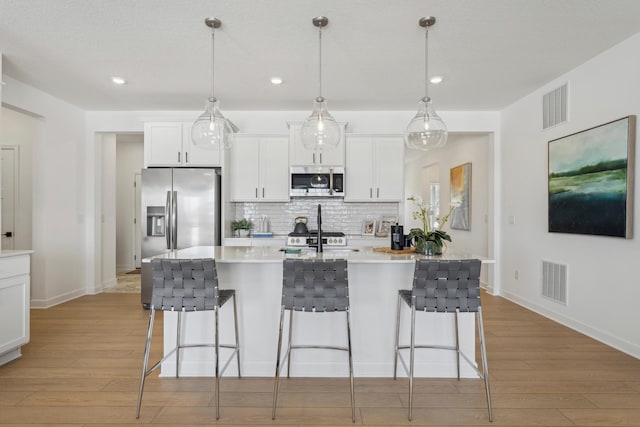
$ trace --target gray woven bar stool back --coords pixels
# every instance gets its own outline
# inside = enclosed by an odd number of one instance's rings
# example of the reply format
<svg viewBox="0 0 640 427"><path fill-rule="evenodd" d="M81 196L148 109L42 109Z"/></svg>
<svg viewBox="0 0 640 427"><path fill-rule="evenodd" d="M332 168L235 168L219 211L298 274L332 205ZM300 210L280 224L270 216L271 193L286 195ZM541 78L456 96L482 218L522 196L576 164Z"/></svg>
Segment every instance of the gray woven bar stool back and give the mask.
<svg viewBox="0 0 640 427"><path fill-rule="evenodd" d="M273 396L272 419L276 417L277 398L279 389L280 372L285 360L287 361L287 378L290 375L291 350L308 348L346 351L348 355L352 414L352 422L355 422L355 406L353 372L350 327L350 309L349 302L347 261L343 259L331 260L320 260L284 259L283 264L283 281L281 310ZM347 347L320 345L292 345L292 337L294 312L346 312ZM281 353L285 310L289 310L289 325L287 349L281 360Z"/></svg>
<svg viewBox="0 0 640 427"><path fill-rule="evenodd" d="M397 374L397 361L400 360L409 378L409 399L408 420L412 419L414 364L414 357L415 349L430 348L456 351L457 378L460 379L460 358L466 360L469 364L484 381L488 411L489 421L493 421L489 383L485 341L480 296L480 281L481 261L476 259L468 260L441 260L421 259L416 261L412 290L400 290L398 294L398 301L396 325L396 340L394 366L394 380ZM416 311L443 313L454 313L456 346L452 346L415 344L415 325ZM470 358L460 349L459 342L458 317L460 312L476 313L482 361L482 371L475 365L475 357ZM399 345L399 338L401 311L403 303L411 308L411 322L410 345ZM408 369L400 350L410 349L410 359Z"/></svg>
<svg viewBox="0 0 640 427"><path fill-rule="evenodd" d="M152 276L153 284L152 297L139 392L135 418L139 418L140 410L146 377L154 371L168 358L175 353L176 357L175 376L179 378L179 373L181 349L199 347L211 347L215 349L215 395L216 419L219 419L220 389L219 381L232 359L236 357L238 369L238 377L240 377L240 351L238 329L236 296L235 290L227 289L219 289L215 259L158 259L152 261ZM148 364L155 314L157 310L177 312L176 347L165 355L149 369ZM214 343L184 344L181 335L183 314L197 311L214 311ZM235 335L235 344L219 344L219 310L223 305L233 299L233 308ZM221 370L219 361L220 347L227 348L233 350Z"/></svg>

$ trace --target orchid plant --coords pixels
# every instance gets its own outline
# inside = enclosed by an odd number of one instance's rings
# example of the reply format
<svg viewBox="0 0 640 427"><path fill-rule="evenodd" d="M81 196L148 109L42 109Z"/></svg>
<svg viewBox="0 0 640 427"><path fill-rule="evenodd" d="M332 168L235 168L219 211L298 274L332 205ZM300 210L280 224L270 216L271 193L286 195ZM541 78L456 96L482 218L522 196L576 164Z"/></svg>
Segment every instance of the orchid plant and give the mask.
<svg viewBox="0 0 640 427"><path fill-rule="evenodd" d="M436 246L435 253L442 253L442 248L445 244L444 241L452 242L449 234L441 229L448 221L454 206L451 206L449 211L445 216L434 218L434 212L432 206L425 203L421 197L411 196L406 199L413 202L419 208L413 214L413 219L421 222L423 228L412 228L408 236L411 240L415 241L417 250L422 251L429 240Z"/></svg>

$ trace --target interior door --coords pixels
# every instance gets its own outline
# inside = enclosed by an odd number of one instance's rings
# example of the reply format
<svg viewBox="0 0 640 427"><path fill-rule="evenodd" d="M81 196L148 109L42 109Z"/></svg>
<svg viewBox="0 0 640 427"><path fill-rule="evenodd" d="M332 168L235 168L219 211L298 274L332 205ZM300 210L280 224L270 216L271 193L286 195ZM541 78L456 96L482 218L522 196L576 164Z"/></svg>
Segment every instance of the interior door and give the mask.
<svg viewBox="0 0 640 427"><path fill-rule="evenodd" d="M16 171L17 147L2 147L1 154L1 190L1 214L1 234L2 232L1 245L2 249L7 250L15 249L15 233L16 187L17 183L16 176Z"/></svg>

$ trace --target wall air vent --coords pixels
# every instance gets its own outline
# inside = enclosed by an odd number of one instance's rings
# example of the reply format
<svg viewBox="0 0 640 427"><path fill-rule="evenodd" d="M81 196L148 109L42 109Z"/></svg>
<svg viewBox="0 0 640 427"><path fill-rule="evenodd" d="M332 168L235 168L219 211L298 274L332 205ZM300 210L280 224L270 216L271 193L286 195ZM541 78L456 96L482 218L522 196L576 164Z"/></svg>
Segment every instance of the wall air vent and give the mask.
<svg viewBox="0 0 640 427"><path fill-rule="evenodd" d="M565 84L543 95L543 129L547 129L556 125L567 121L568 97L568 83Z"/></svg>
<svg viewBox="0 0 640 427"><path fill-rule="evenodd" d="M562 304L567 305L567 265L555 263L547 261L542 261L542 296Z"/></svg>

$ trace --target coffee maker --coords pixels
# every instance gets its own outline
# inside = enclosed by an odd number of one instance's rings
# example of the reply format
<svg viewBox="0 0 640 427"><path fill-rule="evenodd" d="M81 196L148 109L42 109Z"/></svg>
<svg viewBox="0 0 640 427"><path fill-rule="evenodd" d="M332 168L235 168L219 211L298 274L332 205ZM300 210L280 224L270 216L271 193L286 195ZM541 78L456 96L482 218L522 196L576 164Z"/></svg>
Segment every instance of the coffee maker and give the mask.
<svg viewBox="0 0 640 427"><path fill-rule="evenodd" d="M391 226L391 250L400 250L404 249L405 237L403 231L403 226L397 223Z"/></svg>

